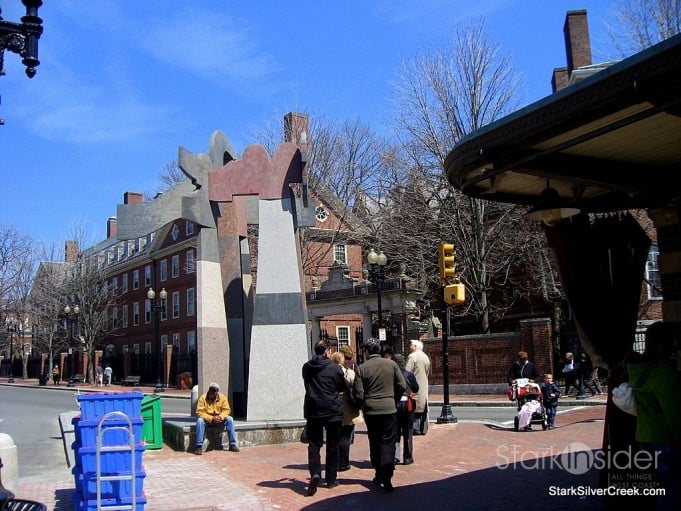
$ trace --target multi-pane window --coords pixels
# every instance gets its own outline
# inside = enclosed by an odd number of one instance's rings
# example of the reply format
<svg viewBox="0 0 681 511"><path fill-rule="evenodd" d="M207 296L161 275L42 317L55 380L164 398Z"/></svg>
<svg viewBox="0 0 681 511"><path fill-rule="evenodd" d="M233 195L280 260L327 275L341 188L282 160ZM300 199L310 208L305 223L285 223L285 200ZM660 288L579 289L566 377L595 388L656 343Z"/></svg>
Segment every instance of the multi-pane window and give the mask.
<svg viewBox="0 0 681 511"><path fill-rule="evenodd" d="M152 305L150 300L146 298L145 303L145 323L147 324L151 322L151 315L152 311L151 309Z"/></svg>
<svg viewBox="0 0 681 511"><path fill-rule="evenodd" d="M160 261L160 280L162 281L166 281L167 279L167 259L163 259L161 260Z"/></svg>
<svg viewBox="0 0 681 511"><path fill-rule="evenodd" d="M341 264L347 264L347 250L345 244L340 243L333 246L334 254L334 262Z"/></svg>
<svg viewBox="0 0 681 511"><path fill-rule="evenodd" d="M112 286L112 294L113 296L117 296L118 288L118 277L116 276L114 277L113 277L111 282Z"/></svg>
<svg viewBox="0 0 681 511"><path fill-rule="evenodd" d="M145 342L145 349L144 353L147 354L151 354L152 352L152 343L150 342Z"/></svg>
<svg viewBox="0 0 681 511"><path fill-rule="evenodd" d="M187 337L188 353L192 353L196 351L196 335L195 331L191 331L187 332Z"/></svg>
<svg viewBox="0 0 681 511"><path fill-rule="evenodd" d="M180 314L180 296L179 292L173 292L172 297L172 304L173 318L179 318Z"/></svg>
<svg viewBox="0 0 681 511"><path fill-rule="evenodd" d="M112 323L111 321L112 326L112 330L118 328L118 308L114 307L112 310Z"/></svg>
<svg viewBox="0 0 681 511"><path fill-rule="evenodd" d="M139 323L139 318L140 314L139 307L139 302L134 302L133 305L133 325L138 327Z"/></svg>
<svg viewBox="0 0 681 511"><path fill-rule="evenodd" d="M173 333L172 337L173 341L173 346L178 353L179 353L180 349L180 334L178 333Z"/></svg>
<svg viewBox="0 0 681 511"><path fill-rule="evenodd" d="M162 304L161 313L161 320L163 321L167 320L168 316L167 311L167 298L166 300L162 300L161 306Z"/></svg>
<svg viewBox="0 0 681 511"><path fill-rule="evenodd" d="M129 323L128 316L128 305L126 304L124 305L123 305L121 309L122 313L122 324L123 328L127 328Z"/></svg>
<svg viewBox="0 0 681 511"><path fill-rule="evenodd" d="M189 249L186 253L186 273L192 273L194 272L196 268L195 261L195 250L193 249Z"/></svg>
<svg viewBox="0 0 681 511"><path fill-rule="evenodd" d="M171 263L172 267L171 272L172 270L172 278L176 278L179 277L180 271L180 260L179 255L173 255L172 258Z"/></svg>
<svg viewBox="0 0 681 511"><path fill-rule="evenodd" d="M138 343L134 343L136 344L133 344L133 352L137 355L139 355L140 351L140 345Z"/></svg>
<svg viewBox="0 0 681 511"><path fill-rule="evenodd" d="M649 251L646 266L646 280L648 291L648 299L662 299L661 284L661 280L659 268L659 249L656 244L652 244Z"/></svg>
<svg viewBox="0 0 681 511"><path fill-rule="evenodd" d="M145 288L149 287L151 284L151 267L152 266L149 265L145 266L144 271Z"/></svg>
<svg viewBox="0 0 681 511"><path fill-rule="evenodd" d="M339 346L345 345L349 345L350 341L350 330L349 326L336 326L336 333L338 341Z"/></svg>
<svg viewBox="0 0 681 511"><path fill-rule="evenodd" d="M186 235L189 236L193 234L194 232L194 223L190 221L187 221L186 224Z"/></svg>
<svg viewBox="0 0 681 511"><path fill-rule="evenodd" d="M127 293L128 291L128 274L127 272L121 275L121 292L123 293Z"/></svg>
<svg viewBox="0 0 681 511"><path fill-rule="evenodd" d="M162 336L161 334L161 344L163 347L167 346L168 342L168 336L167 334L163 334Z"/></svg>
<svg viewBox="0 0 681 511"><path fill-rule="evenodd" d="M139 270L135 269L132 274L132 278L133 290L138 290L139 288Z"/></svg>
<svg viewBox="0 0 681 511"><path fill-rule="evenodd" d="M193 316L195 313L195 290L192 288L188 289L187 290L187 310L186 312L187 316Z"/></svg>

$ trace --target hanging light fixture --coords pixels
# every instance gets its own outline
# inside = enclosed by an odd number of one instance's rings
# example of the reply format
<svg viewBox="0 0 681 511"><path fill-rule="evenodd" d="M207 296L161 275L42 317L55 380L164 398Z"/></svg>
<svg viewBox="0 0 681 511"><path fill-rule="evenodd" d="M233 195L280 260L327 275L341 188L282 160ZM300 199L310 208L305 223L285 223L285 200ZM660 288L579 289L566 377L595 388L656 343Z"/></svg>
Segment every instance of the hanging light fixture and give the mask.
<svg viewBox="0 0 681 511"><path fill-rule="evenodd" d="M542 221L549 227L557 225L562 219L571 217L581 213L580 209L571 205L561 198L557 190L551 187L547 181L547 186L542 192L536 205L529 210L524 216L527 219L533 221Z"/></svg>

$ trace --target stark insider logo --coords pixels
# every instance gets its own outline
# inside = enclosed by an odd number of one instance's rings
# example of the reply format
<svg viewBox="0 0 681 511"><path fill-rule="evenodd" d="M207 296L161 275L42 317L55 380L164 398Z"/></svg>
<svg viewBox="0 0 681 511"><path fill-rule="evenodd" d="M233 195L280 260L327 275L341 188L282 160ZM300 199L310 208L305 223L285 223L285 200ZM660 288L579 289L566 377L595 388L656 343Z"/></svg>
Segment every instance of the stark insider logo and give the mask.
<svg viewBox="0 0 681 511"><path fill-rule="evenodd" d="M607 450L593 450L585 444L578 442L569 443L562 451L554 452L553 446L548 450L539 451L531 450L520 450L518 445L502 445L497 448L497 454L500 459L497 463L497 468L504 470L508 468L514 469L519 468L531 470L542 469L561 469L573 475L582 475L593 469L600 470L604 468L622 470L649 470L657 467L657 458L659 453L654 454L643 451L633 451L631 446L624 450L613 451Z"/></svg>

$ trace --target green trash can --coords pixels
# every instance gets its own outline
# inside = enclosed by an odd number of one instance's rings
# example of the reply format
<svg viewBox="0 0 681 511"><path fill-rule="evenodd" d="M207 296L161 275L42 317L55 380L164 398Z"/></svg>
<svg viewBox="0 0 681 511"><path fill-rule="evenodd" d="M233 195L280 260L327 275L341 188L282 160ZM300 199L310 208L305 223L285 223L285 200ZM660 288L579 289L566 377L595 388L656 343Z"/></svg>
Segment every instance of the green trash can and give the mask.
<svg viewBox="0 0 681 511"><path fill-rule="evenodd" d="M150 395L143 398L141 404L141 415L144 422L142 430L144 440L146 445L146 449L161 449L163 446L162 425L161 404L161 397L156 395Z"/></svg>

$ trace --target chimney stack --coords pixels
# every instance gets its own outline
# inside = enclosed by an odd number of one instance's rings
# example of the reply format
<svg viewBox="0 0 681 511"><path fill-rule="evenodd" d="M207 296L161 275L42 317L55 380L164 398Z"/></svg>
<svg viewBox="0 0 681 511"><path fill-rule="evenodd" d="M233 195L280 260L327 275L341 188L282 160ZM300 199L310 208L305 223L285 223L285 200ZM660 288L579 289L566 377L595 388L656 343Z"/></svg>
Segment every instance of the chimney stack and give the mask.
<svg viewBox="0 0 681 511"><path fill-rule="evenodd" d="M308 115L300 113L290 112L284 116L284 132L285 142L289 142L297 145L303 143L309 142L310 133L309 132L309 119ZM302 142L300 141L302 132L306 134L306 141Z"/></svg>
<svg viewBox="0 0 681 511"><path fill-rule="evenodd" d="M564 27L564 31L567 59L568 75L571 75L573 70L585 66L591 65L592 61L591 48L587 17L587 10L578 10L568 11Z"/></svg>
<svg viewBox="0 0 681 511"><path fill-rule="evenodd" d="M107 238L117 237L117 218L115 217L110 217L107 222Z"/></svg>
<svg viewBox="0 0 681 511"><path fill-rule="evenodd" d="M70 240L65 242L65 263L75 263L78 258L79 249L78 242L74 240Z"/></svg>
<svg viewBox="0 0 681 511"><path fill-rule="evenodd" d="M138 192L124 192L124 205L141 205L143 201L143 194Z"/></svg>

